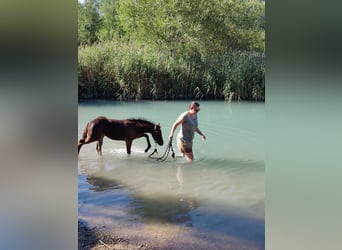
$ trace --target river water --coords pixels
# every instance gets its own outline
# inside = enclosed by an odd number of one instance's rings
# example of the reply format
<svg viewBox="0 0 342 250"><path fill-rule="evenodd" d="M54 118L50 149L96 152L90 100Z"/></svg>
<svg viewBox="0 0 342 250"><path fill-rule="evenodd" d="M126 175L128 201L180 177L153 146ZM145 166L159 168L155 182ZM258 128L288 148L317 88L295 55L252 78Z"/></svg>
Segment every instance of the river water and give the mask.
<svg viewBox="0 0 342 250"><path fill-rule="evenodd" d="M159 238L166 244L173 244L175 239L180 244L189 244L195 248L237 249L236 247L250 249L264 249L265 227L265 109L265 103L202 101L198 115L199 127L208 139L204 142L197 133L195 136L193 149L195 158L192 163L185 162L177 148L175 138L173 142L176 158L169 157L164 163L147 157L154 149L153 137L150 136L152 147L148 153L143 153L146 146L145 138L136 139L133 143L131 156L127 156L124 142L105 139L103 144L101 157L97 155L95 142L82 147L78 159L78 209L79 217L94 226L122 232L128 237L149 240L149 237ZM80 102L78 108L78 137L79 139L87 122L100 115L116 119L135 118L145 118L155 123L160 122L164 139L164 146L157 146L160 157L164 152L172 124L182 112L187 110L190 101L144 101L136 102L92 101L90 102ZM179 131L178 127L175 134Z"/></svg>

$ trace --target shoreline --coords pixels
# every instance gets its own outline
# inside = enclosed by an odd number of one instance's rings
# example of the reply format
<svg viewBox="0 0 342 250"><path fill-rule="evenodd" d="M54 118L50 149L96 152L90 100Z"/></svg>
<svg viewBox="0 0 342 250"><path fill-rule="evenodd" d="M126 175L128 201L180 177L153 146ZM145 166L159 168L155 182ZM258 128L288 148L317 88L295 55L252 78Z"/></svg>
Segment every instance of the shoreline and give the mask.
<svg viewBox="0 0 342 250"><path fill-rule="evenodd" d="M78 249L81 250L90 250L90 249L94 250L115 249L123 249L121 250L130 249L135 249L148 250L153 248L148 247L147 243L136 243L138 244L131 243L129 239L121 237L119 237L113 233L103 231L96 227L91 228L83 221L78 220Z"/></svg>
<svg viewBox="0 0 342 250"><path fill-rule="evenodd" d="M264 250L265 246L263 242L241 239L228 234L216 233L205 231L199 231L190 227L183 227L171 224L160 224L162 223L146 224L134 223L128 222L124 223L120 222L116 225L102 224L90 217L86 220L78 218L78 250L109 250L107 249L117 250L139 249L146 250L192 250L223 249L232 250L236 249L245 250Z"/></svg>

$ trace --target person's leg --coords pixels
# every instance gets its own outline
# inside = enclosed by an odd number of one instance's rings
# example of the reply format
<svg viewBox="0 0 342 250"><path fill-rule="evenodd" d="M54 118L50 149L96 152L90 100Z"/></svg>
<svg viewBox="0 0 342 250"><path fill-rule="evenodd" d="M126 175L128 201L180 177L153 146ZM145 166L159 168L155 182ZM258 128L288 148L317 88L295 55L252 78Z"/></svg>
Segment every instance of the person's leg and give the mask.
<svg viewBox="0 0 342 250"><path fill-rule="evenodd" d="M192 149L192 144L191 142L187 142L183 141L183 145L184 153L188 162L192 162L194 158L193 152Z"/></svg>
<svg viewBox="0 0 342 250"><path fill-rule="evenodd" d="M179 150L182 154L184 157L184 146L182 142L178 137L177 139L177 146Z"/></svg>
<svg viewBox="0 0 342 250"><path fill-rule="evenodd" d="M186 158L189 162L192 162L194 158L194 156L192 150L192 143L187 142L181 139L177 138L177 145L179 150Z"/></svg>
<svg viewBox="0 0 342 250"><path fill-rule="evenodd" d="M193 154L193 152L185 152L186 159L190 162L192 162L194 157Z"/></svg>

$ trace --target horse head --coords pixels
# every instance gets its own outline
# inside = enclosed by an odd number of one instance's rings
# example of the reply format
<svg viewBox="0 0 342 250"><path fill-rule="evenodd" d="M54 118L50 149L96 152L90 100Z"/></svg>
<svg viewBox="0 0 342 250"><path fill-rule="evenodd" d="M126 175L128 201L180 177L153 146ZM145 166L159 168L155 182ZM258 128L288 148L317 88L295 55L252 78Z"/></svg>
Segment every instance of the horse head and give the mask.
<svg viewBox="0 0 342 250"><path fill-rule="evenodd" d="M163 145L163 140L161 128L160 123L156 123L158 124L155 124L153 132L151 133L154 140L156 142L161 146Z"/></svg>

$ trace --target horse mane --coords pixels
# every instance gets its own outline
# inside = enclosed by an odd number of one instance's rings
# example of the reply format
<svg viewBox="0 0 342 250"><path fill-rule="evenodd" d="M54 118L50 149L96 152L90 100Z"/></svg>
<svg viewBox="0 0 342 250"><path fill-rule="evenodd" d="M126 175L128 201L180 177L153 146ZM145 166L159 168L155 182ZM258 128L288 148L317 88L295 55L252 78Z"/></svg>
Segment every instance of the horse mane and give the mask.
<svg viewBox="0 0 342 250"><path fill-rule="evenodd" d="M148 120L141 118L132 118L128 119L128 120L138 123L147 123L154 126L155 124L155 123L149 120Z"/></svg>

